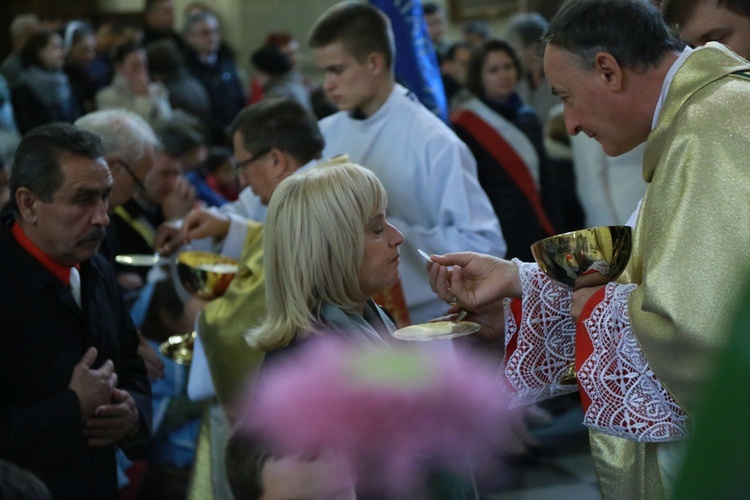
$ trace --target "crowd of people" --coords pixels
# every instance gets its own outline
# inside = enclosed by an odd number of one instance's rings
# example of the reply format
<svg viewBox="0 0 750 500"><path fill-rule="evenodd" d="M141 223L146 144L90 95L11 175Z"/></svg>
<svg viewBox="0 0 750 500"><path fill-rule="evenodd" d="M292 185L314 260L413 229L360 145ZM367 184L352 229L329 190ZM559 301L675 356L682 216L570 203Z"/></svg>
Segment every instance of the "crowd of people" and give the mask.
<svg viewBox="0 0 750 500"><path fill-rule="evenodd" d="M341 2L313 21L306 42L323 81L317 86L300 71L298 40L287 31L272 31L250 56L251 78L246 78L234 50L223 41L218 14L198 1L187 6L182 30L176 32L173 0L146 0L141 23L119 20L95 26L82 19L54 25L32 14L19 15L9 26L13 52L0 64L0 274L6 278L0 310L0 493L10 483L29 498L285 498L377 498L394 485L356 476L334 449L311 456L291 456L244 426L244 410L259 385L319 338L335 338L367 349L415 349L391 336L398 328L464 312L482 328L471 342L436 340L423 347L441 353L462 346L497 361L497 391L509 393L523 420L545 417L544 400L577 391L589 429L599 488L604 498L666 498L675 490L706 386L726 345L744 277L736 258L750 242L742 199L750 183L744 164L750 138L744 111L750 76L750 8L738 0L566 0L551 20L536 12L514 15L499 34L480 21L466 24L460 41L447 40L447 15L439 3L424 3L424 19L439 65L450 114L446 122L424 106L394 73L395 49L390 20L368 3ZM529 245L544 237L592 225L633 226L633 255L619 282L571 291L554 286L534 262ZM168 260L184 249L208 250L238 260L237 274L222 295L208 301L186 293L169 263L133 267L118 255L157 255ZM483 485L473 477L471 460L458 460L450 471L428 467L427 498L478 498ZM181 365L158 350L162 341L195 330L192 364ZM559 383L571 363L577 368L578 385ZM529 440L523 425L517 425L515 441Z"/></svg>

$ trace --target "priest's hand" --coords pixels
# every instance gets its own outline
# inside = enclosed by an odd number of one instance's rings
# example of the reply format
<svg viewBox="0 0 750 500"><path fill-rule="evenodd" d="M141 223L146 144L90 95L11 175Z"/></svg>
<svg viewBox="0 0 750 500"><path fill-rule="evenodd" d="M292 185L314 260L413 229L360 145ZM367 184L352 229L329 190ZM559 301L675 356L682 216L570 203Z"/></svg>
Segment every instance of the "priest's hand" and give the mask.
<svg viewBox="0 0 750 500"><path fill-rule="evenodd" d="M201 208L195 208L186 215L183 221L183 242L188 243L194 239L209 237L220 239L226 237L230 227L230 218L226 215L217 213Z"/></svg>
<svg viewBox="0 0 750 500"><path fill-rule="evenodd" d="M521 284L517 266L512 262L486 255L472 252L446 254L442 256L433 255L427 265L432 289L441 299L453 305L458 304L471 311L477 311L484 307L494 303L498 308L500 299L508 297L520 297L522 292Z"/></svg>
<svg viewBox="0 0 750 500"><path fill-rule="evenodd" d="M132 397L126 390L115 389L112 394L112 399L111 403L99 406L95 411L93 416L88 420L84 429L84 436L88 437L88 446L98 447L111 445L132 434L137 432L139 423L139 413Z"/></svg>

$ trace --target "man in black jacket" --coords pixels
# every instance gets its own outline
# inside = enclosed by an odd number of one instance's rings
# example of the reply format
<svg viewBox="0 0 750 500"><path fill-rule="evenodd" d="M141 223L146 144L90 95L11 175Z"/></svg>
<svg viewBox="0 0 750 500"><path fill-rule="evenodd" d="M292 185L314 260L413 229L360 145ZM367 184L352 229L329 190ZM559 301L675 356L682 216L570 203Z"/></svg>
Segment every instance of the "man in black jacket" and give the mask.
<svg viewBox="0 0 750 500"><path fill-rule="evenodd" d="M228 129L234 118L245 105L245 92L238 76L237 66L229 49L221 43L221 34L218 20L213 14L204 12L191 15L185 20L184 36L187 47L185 55L185 67L205 87L211 102L212 113L209 125L212 136L212 142L229 143Z"/></svg>
<svg viewBox="0 0 750 500"><path fill-rule="evenodd" d="M51 491L53 498L108 499L117 497L115 447L121 448L130 459L146 458L149 449L151 416L150 389L143 361L137 356L138 336L120 297L113 272L97 251L108 224L107 203L112 184L111 171L104 160L102 143L95 134L67 124L51 124L32 130L19 145L10 179L12 213L4 214L0 226L0 272L3 282L0 293L0 457L37 474Z"/></svg>

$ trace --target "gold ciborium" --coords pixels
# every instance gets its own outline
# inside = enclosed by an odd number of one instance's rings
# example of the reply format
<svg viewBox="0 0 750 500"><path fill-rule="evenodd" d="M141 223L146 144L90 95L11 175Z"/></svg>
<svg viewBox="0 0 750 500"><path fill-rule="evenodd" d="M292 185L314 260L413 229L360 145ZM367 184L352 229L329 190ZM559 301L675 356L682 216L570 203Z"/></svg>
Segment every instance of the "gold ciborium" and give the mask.
<svg viewBox="0 0 750 500"><path fill-rule="evenodd" d="M624 270L630 257L632 246L632 235L631 228L627 226L602 226L555 235L538 241L531 246L532 253L541 270L552 280L565 287L572 289L605 284L617 278ZM570 364L560 381L561 384L576 384L575 364Z"/></svg>
<svg viewBox="0 0 750 500"><path fill-rule="evenodd" d="M238 262L234 259L218 254L199 251L184 251L177 256L177 270L180 281L188 292L203 300L210 300L223 294L226 290L237 272Z"/></svg>
<svg viewBox="0 0 750 500"><path fill-rule="evenodd" d="M234 259L213 253L197 251L186 251L179 254L176 259L178 276L185 289L195 296L204 300L210 300L220 296L225 292L238 270L238 262ZM192 360L194 342L198 334L194 331L181 335L173 335L160 345L159 351L179 364L189 365Z"/></svg>

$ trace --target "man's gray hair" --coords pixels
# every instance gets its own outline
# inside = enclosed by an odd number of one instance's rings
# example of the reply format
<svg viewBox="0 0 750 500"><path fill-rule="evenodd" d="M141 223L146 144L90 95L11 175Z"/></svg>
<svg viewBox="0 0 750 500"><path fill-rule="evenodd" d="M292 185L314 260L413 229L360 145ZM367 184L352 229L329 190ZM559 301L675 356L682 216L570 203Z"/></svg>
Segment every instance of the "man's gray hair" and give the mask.
<svg viewBox="0 0 750 500"><path fill-rule="evenodd" d="M643 0L566 0L551 22L544 39L544 46L551 45L564 50L578 57L583 68L592 69L594 64L594 56L599 52L606 52L612 55L621 66L643 72L658 65L668 53L681 50L684 45L671 34L659 11L647 2Z"/></svg>
<svg viewBox="0 0 750 500"><path fill-rule="evenodd" d="M183 30L183 35L188 35L196 24L200 22L215 22L218 26L219 22L217 16L211 12L198 12L190 15L186 18L184 23Z"/></svg>
<svg viewBox="0 0 750 500"><path fill-rule="evenodd" d="M114 109L93 112L78 119L75 125L95 133L100 137L104 145L106 157L114 157L130 163L139 161L143 156L148 146L159 148L160 143L150 125L139 116L129 111L121 109Z"/></svg>
<svg viewBox="0 0 750 500"><path fill-rule="evenodd" d="M37 15L32 13L27 13L25 14L21 14L15 17L11 23L9 28L9 32L11 39L15 39L24 35L26 31L37 26L39 23L39 19Z"/></svg>

